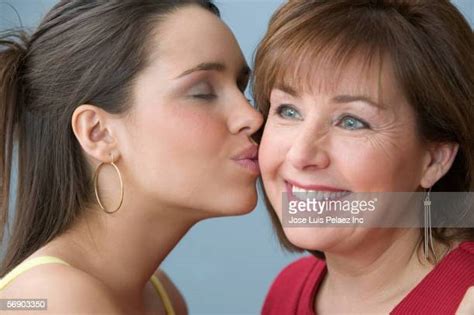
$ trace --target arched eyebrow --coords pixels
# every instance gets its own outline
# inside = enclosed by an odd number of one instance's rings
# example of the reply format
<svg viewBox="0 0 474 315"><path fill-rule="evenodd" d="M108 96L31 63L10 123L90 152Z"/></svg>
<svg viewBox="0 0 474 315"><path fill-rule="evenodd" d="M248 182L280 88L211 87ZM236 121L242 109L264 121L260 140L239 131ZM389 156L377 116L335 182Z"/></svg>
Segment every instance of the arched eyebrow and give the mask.
<svg viewBox="0 0 474 315"><path fill-rule="evenodd" d="M205 62L185 71L177 77L175 78L177 79L181 78L195 72L200 71L214 71L223 72L226 70L226 66L222 63L214 62Z"/></svg>
<svg viewBox="0 0 474 315"><path fill-rule="evenodd" d="M227 68L224 63L214 62L205 62L185 71L177 77L175 78L177 79L181 78L195 72L200 71L211 71L224 72L228 69ZM244 64L241 68L239 75L239 78L246 78L250 76L251 74L251 70L247 64Z"/></svg>
<svg viewBox="0 0 474 315"><path fill-rule="evenodd" d="M387 108L384 105L377 102L373 100L369 97L364 95L339 95L332 98L332 102L339 103L347 103L360 101L383 110Z"/></svg>

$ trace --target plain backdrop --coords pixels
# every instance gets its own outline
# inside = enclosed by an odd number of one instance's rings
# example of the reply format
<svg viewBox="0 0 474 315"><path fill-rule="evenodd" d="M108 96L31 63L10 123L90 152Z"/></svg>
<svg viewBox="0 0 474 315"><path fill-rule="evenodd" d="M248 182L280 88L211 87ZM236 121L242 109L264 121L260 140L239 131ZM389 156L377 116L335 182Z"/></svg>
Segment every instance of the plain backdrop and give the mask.
<svg viewBox="0 0 474 315"><path fill-rule="evenodd" d="M273 279L282 267L298 257L284 253L280 248L272 231L269 219L263 204L259 203L254 212L245 216L210 220L200 223L192 229L161 266L169 274L185 296L191 314L258 314L267 291ZM221 11L223 20L231 27L250 65L255 48L265 31L271 14L283 1L271 0L217 0L216 3ZM57 0L0 0L0 29L10 28L19 25L18 15L25 27L35 27L41 18ZM474 21L474 0L458 0L454 2L465 15L472 25ZM16 13L9 5L16 9Z"/></svg>

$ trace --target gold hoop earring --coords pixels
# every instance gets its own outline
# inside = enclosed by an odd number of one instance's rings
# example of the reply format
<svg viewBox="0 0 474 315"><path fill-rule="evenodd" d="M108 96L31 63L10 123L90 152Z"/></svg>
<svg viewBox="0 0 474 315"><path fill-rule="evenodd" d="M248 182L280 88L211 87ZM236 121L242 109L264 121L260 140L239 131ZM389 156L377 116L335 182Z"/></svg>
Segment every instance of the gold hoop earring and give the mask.
<svg viewBox="0 0 474 315"><path fill-rule="evenodd" d="M94 174L94 183L95 195L98 203L101 209L108 214L112 214L118 211L123 203L124 189L123 183L121 175L119 168L115 165L114 160L112 154L112 162L107 163L105 162L101 162L97 167ZM103 205L100 199L98 191L98 176L100 168L105 164L109 164L114 167L118 175L120 183L121 195L119 204L117 208L111 211L107 210Z"/></svg>

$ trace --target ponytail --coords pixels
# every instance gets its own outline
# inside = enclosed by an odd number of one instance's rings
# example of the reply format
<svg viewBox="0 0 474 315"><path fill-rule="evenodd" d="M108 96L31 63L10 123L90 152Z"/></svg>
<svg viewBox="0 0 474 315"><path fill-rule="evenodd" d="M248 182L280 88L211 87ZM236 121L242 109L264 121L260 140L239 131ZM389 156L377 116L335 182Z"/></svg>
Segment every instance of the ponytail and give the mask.
<svg viewBox="0 0 474 315"><path fill-rule="evenodd" d="M0 35L0 136L0 243L5 237L5 232L8 220L10 193L11 189L12 157L16 138L18 134L17 126L19 121L20 111L22 107L20 98L22 97L21 76L22 66L26 57L27 50L28 36L22 31L10 31Z"/></svg>

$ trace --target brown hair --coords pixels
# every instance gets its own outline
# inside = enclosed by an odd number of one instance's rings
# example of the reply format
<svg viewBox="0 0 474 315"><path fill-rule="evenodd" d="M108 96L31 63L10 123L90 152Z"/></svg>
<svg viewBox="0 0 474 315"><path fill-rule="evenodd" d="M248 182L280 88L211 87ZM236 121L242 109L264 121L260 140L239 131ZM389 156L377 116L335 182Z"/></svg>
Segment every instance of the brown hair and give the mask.
<svg viewBox="0 0 474 315"><path fill-rule="evenodd" d="M284 5L275 12L269 24L268 31L256 51L253 84L253 93L257 106L266 119L269 112L269 99L272 88L283 85L306 88L311 82L311 76L317 74L318 67L330 65L337 72L343 71L343 66L355 55L364 56L367 64L386 55L391 59L398 83L416 113L418 131L423 140L437 142L453 142L459 144L459 151L451 168L446 175L433 186L432 191L474 191L474 45L472 29L459 11L447 0L294 0ZM455 240L474 240L474 228L452 229L437 228L432 230L437 241L447 244ZM303 250L290 243L286 236L266 194L263 195L280 242L285 249L298 252ZM314 256L324 257L323 252L313 251Z"/></svg>
<svg viewBox="0 0 474 315"><path fill-rule="evenodd" d="M137 75L147 66L151 39L158 22L174 11L186 5L197 5L219 16L218 8L209 0L122 0L118 1L100 0L62 0L45 17L31 37L22 31L9 31L0 35L0 146L0 241L3 237L8 220L10 192L16 187L11 187L11 178L14 147L18 149L18 190L16 196L15 219L9 246L0 271L0 278L39 248L68 229L91 203L91 172L70 124L73 111L81 104L93 104L111 113L125 113L130 107L131 88Z"/></svg>

